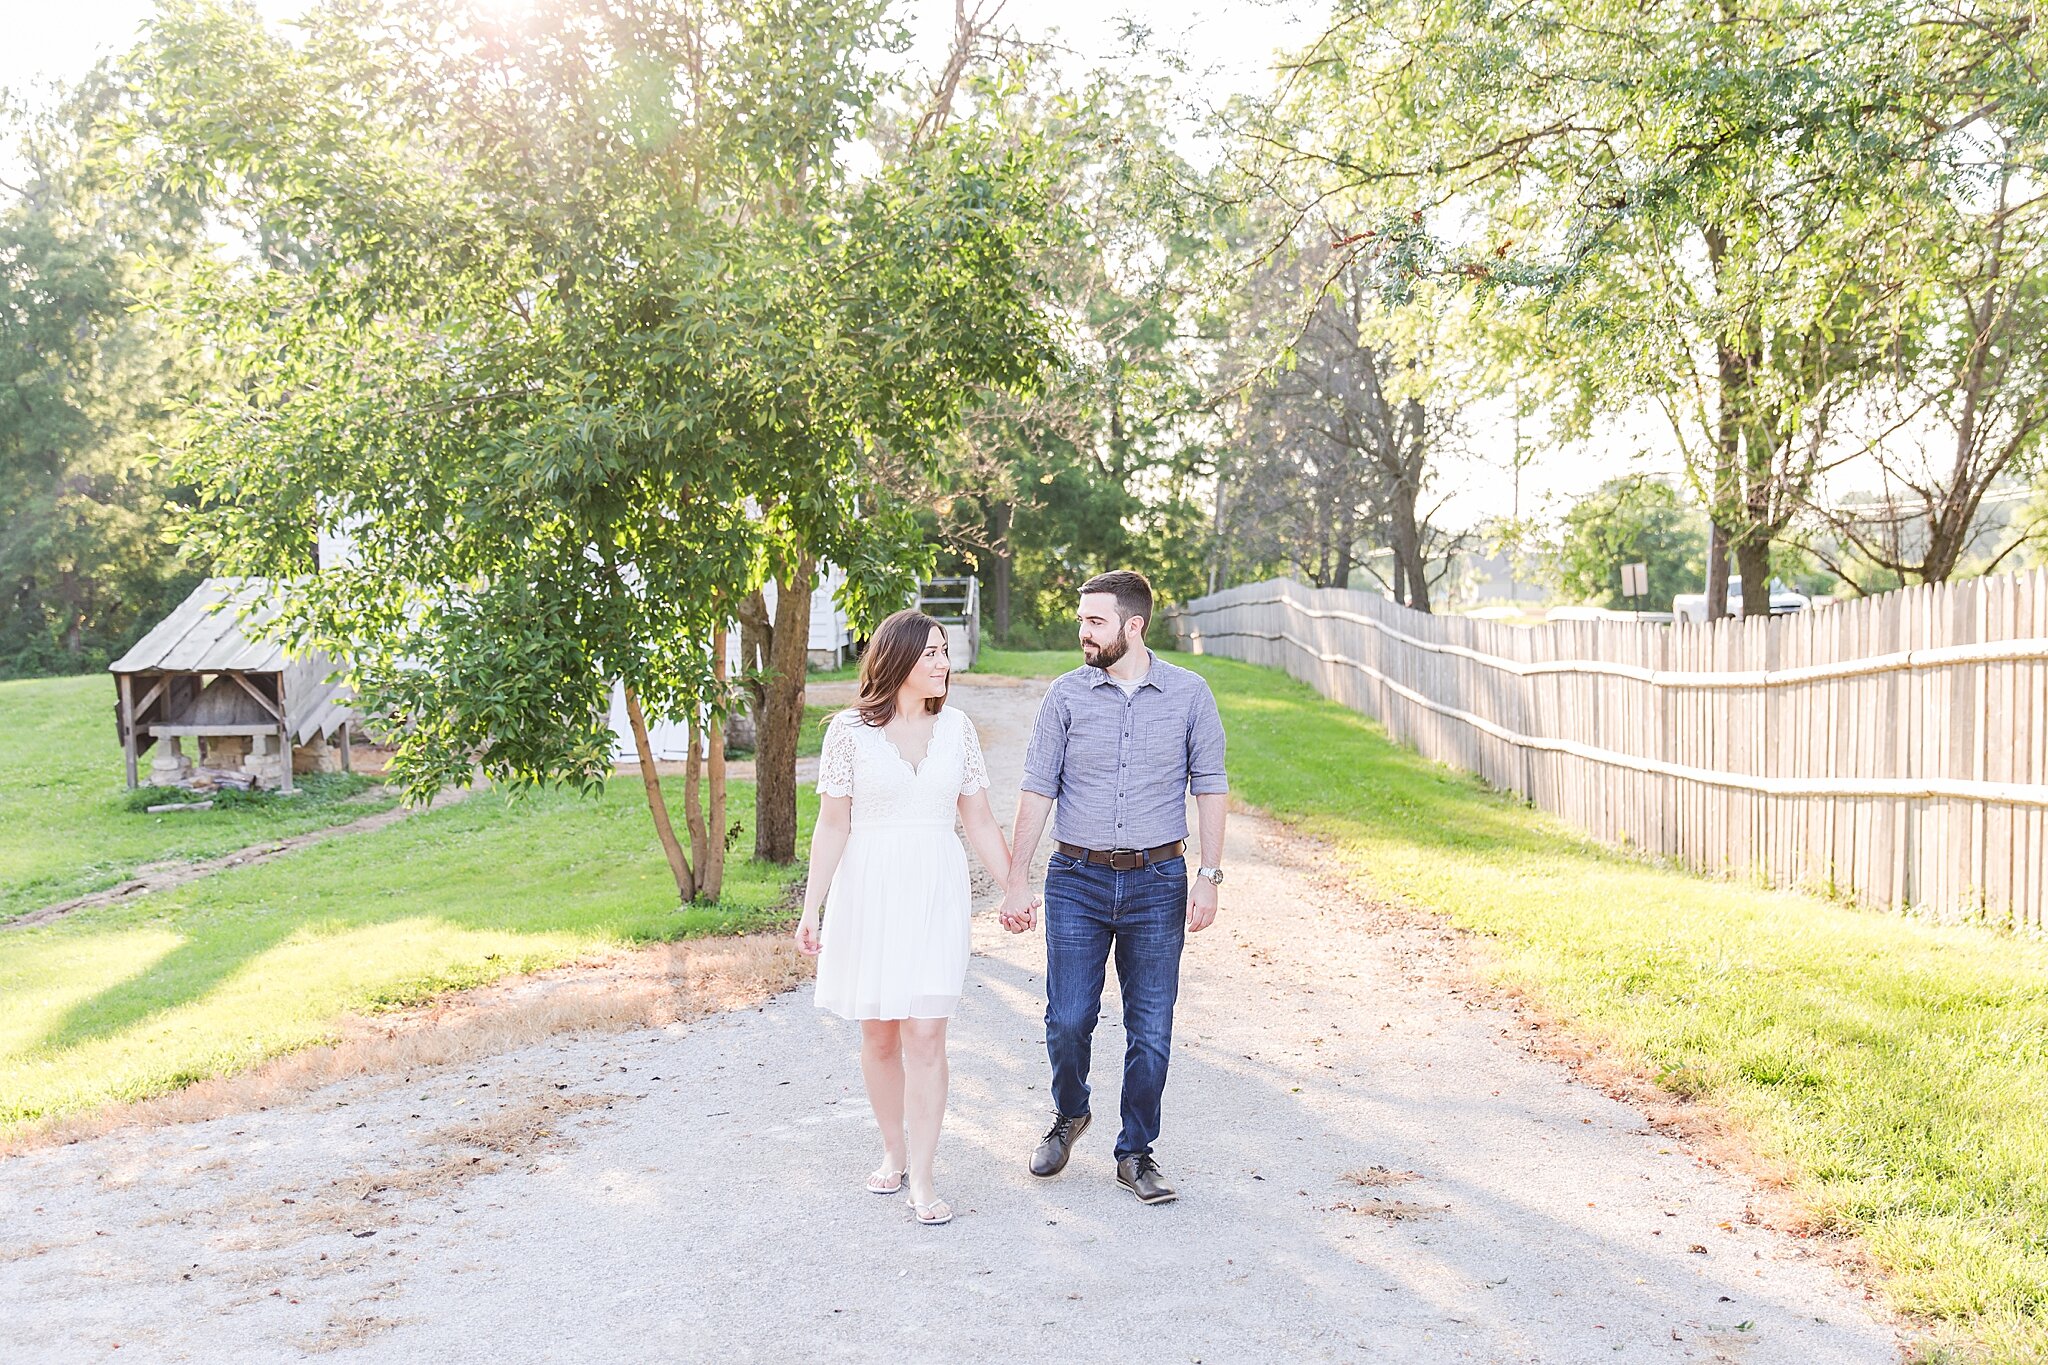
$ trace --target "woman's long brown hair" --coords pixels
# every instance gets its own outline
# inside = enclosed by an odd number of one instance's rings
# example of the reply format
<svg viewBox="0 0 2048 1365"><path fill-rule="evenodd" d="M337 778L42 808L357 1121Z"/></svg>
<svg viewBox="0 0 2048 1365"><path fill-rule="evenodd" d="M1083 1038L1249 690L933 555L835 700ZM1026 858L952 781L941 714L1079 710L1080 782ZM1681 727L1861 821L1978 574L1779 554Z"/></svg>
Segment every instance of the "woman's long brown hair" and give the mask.
<svg viewBox="0 0 2048 1365"><path fill-rule="evenodd" d="M875 631L860 661L857 709L866 725L885 726L896 715L896 695L928 645L932 628L943 629L937 621L914 609L905 609L887 617ZM945 696L925 699L928 713L937 714L944 708Z"/></svg>

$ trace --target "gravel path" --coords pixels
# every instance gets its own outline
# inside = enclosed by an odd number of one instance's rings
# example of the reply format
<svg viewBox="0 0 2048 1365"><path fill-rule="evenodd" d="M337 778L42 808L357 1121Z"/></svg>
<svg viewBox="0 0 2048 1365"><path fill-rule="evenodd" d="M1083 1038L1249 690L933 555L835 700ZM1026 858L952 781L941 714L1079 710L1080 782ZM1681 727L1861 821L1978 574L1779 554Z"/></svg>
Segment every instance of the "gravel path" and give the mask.
<svg viewBox="0 0 2048 1365"><path fill-rule="evenodd" d="M1123 1046L1112 999L1098 1039L1097 1122L1062 1178L1037 1182L1023 1168L1045 1118L1041 938L1009 936L985 913L953 1047L954 1089L939 1178L960 1214L948 1228L916 1228L902 1204L858 1189L879 1151L854 1061L855 1029L814 1010L805 992L671 1029L552 1040L481 1064L349 1082L269 1112L104 1137L0 1165L0 1359L270 1360L317 1352L374 1360L958 1361L969 1358L1194 1361L1886 1362L1900 1342L1856 1290L1796 1240L1744 1220L1753 1191L1529 1048L1525 1024L1466 990L1449 936L1358 904L1318 871L1315 847L1251 816L1233 817L1222 918L1189 944L1160 1159L1184 1193L1177 1205L1143 1208L1113 1184L1116 1068ZM1005 817L1040 685L986 680L956 691L983 731Z"/></svg>

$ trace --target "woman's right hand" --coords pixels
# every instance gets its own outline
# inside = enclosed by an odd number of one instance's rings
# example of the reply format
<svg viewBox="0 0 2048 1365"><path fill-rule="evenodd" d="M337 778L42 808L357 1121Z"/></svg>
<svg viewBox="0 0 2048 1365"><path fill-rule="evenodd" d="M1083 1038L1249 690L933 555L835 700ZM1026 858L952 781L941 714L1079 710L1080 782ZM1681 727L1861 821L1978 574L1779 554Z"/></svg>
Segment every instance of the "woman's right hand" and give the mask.
<svg viewBox="0 0 2048 1365"><path fill-rule="evenodd" d="M794 935L798 950L808 956L816 956L820 952L821 944L817 911L807 908L803 913Z"/></svg>

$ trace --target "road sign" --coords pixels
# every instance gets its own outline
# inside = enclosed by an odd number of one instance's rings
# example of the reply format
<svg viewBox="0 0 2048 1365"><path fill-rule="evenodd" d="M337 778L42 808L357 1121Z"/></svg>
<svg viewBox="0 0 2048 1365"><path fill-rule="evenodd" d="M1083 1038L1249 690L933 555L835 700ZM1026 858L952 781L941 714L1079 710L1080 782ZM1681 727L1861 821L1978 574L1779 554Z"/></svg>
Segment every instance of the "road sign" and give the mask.
<svg viewBox="0 0 2048 1365"><path fill-rule="evenodd" d="M1647 596L1647 564L1640 562L1621 565L1622 596L1632 598Z"/></svg>

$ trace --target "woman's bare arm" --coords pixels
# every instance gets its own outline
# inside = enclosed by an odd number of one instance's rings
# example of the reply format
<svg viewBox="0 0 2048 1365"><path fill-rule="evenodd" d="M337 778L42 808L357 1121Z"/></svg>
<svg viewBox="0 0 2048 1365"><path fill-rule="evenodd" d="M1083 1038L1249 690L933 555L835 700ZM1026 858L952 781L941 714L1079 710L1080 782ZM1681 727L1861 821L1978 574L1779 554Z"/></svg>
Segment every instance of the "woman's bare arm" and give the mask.
<svg viewBox="0 0 2048 1365"><path fill-rule="evenodd" d="M978 788L973 793L959 797L958 806L967 841L998 884L1007 887L1011 869L1011 856L1009 847L994 816L986 788Z"/></svg>
<svg viewBox="0 0 2048 1365"><path fill-rule="evenodd" d="M802 916L795 935L800 950L807 954L817 954L820 946L818 927L821 907L845 848L850 830L851 796L823 795L820 800L820 812L812 837Z"/></svg>

